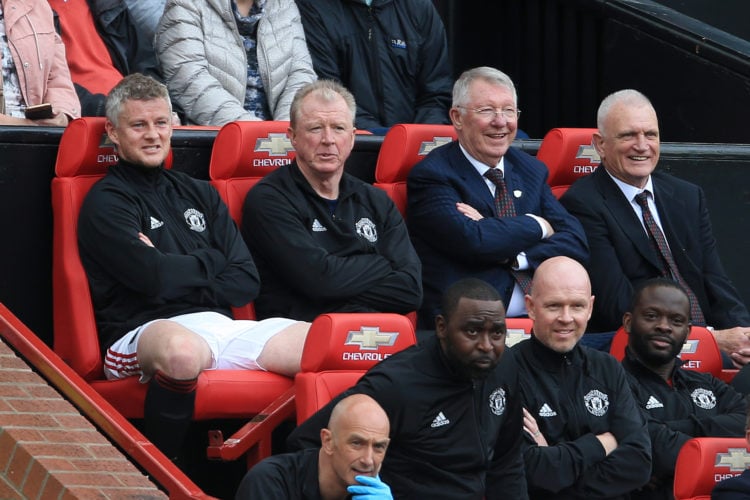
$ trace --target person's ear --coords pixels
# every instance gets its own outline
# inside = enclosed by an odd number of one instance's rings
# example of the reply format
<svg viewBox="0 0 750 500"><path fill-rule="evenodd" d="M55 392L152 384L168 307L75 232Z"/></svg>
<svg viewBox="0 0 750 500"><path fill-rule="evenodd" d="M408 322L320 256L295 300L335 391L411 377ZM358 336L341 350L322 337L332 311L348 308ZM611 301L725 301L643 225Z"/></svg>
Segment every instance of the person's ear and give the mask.
<svg viewBox="0 0 750 500"><path fill-rule="evenodd" d="M535 314L533 308L533 298L528 294L524 296L524 300L527 313L528 317L533 320L535 319Z"/></svg>
<svg viewBox="0 0 750 500"><path fill-rule="evenodd" d="M331 431L327 428L323 428L320 432L321 443L321 447L327 455L331 455L333 452L333 439Z"/></svg>
<svg viewBox="0 0 750 500"><path fill-rule="evenodd" d="M449 111L449 116L454 127L459 131L462 127L462 120L463 116L460 110L455 107L451 107Z"/></svg>
<svg viewBox="0 0 750 500"><path fill-rule="evenodd" d="M435 328L436 334L438 338L442 339L446 338L447 334L447 321L443 315L437 315L435 319Z"/></svg>
<svg viewBox="0 0 750 500"><path fill-rule="evenodd" d="M623 315L623 319L622 321L624 330L629 334L630 333L632 318L632 313L630 312L625 312Z"/></svg>
<svg viewBox="0 0 750 500"><path fill-rule="evenodd" d="M115 125L108 119L106 119L105 124L105 130L109 138L115 146L119 146L119 140L117 135L117 131Z"/></svg>

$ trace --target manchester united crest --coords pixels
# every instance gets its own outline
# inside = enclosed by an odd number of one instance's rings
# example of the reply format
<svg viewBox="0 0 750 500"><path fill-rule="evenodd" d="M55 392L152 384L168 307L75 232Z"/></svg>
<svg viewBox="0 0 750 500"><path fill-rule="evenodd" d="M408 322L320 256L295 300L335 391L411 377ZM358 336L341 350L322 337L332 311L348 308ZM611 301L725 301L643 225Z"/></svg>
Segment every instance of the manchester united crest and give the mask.
<svg viewBox="0 0 750 500"><path fill-rule="evenodd" d="M590 413L596 416L603 416L607 411L609 406L608 395L605 394L598 390L590 390L584 397L585 406Z"/></svg>
<svg viewBox="0 0 750 500"><path fill-rule="evenodd" d="M499 416L503 414L506 406L506 396L504 388L497 388L490 394L489 399L489 406L493 414Z"/></svg>

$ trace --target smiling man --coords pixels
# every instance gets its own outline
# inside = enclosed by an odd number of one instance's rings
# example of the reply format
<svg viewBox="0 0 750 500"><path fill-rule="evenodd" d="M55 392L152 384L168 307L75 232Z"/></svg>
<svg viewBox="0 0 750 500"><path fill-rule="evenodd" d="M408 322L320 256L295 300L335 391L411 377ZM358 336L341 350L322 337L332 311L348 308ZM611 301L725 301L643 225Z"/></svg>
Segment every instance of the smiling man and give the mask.
<svg viewBox="0 0 750 500"><path fill-rule="evenodd" d="M377 401L385 411L391 423L390 445L381 472L382 480L391 486L395 498L447 499L527 499L520 449L522 413L518 391L517 373L506 370L501 358L505 349L506 328L504 308L498 292L486 282L471 278L454 283L443 296L443 314L436 319L437 334L382 361L366 373L353 388L340 397L356 393L367 394ZM319 430L329 418L336 399L300 425L288 439L292 448L320 446Z"/></svg>
<svg viewBox="0 0 750 500"><path fill-rule="evenodd" d="M673 499L674 470L680 448L689 438L706 436L725 437L742 437L745 432L746 407L743 396L728 385L708 374L682 369L679 354L690 331L690 303L686 292L674 281L662 278L645 281L635 292L631 304L623 318L623 325L629 335L628 346L622 363L629 375L631 386L637 401L648 418L653 450L653 465L651 481L641 490L632 494L633 499L664 500Z"/></svg>
<svg viewBox="0 0 750 500"><path fill-rule="evenodd" d="M419 314L419 326L426 329L434 327L433 320L439 312L440 296L451 283L468 276L480 278L494 286L507 306L507 317L525 316L524 294L534 269L548 257L563 255L585 262L588 257L586 241L580 223L562 208L546 183L548 172L544 164L511 145L516 137L520 113L514 84L508 76L493 67L479 67L464 72L454 84L450 116L459 140L435 149L411 170L407 180L408 196L407 222L413 243L422 262L424 298Z"/></svg>
<svg viewBox="0 0 750 500"><path fill-rule="evenodd" d="M588 276L581 264L567 257L554 257L543 262L536 270L530 295L526 295L526 304L534 325L531 339L516 344L509 353L518 373L524 410L524 458L530 499L629 498L628 493L647 483L651 467L651 447L646 425L635 402L624 371L614 358L608 354L578 345L586 329L594 301Z"/></svg>
<svg viewBox="0 0 750 500"><path fill-rule="evenodd" d="M680 283L691 299L691 323L715 327L714 334L721 349L738 365L745 365L750 359L750 314L724 270L719 258L705 197L701 188L666 173L655 171L660 157L660 135L656 112L648 99L637 90L627 89L612 93L602 101L597 114L598 132L594 134L594 145L601 158L603 167L574 183L561 199L563 206L580 220L586 233L591 255L588 267L592 280L593 292L601 298L594 307L589 331L612 333L618 329L634 288L647 279L663 276Z"/></svg>
<svg viewBox="0 0 750 500"><path fill-rule="evenodd" d="M218 193L207 182L164 168L172 136L171 107L166 87L150 77L138 74L125 77L106 98L106 132L117 149L119 160L89 192L81 208L78 224L78 241L81 260L88 277L107 379L139 376L148 386L144 409L145 433L170 459L177 459L193 413L198 374L208 368L269 370L292 377L299 370L301 351L310 324L284 318L261 321L232 320L231 306L241 306L253 300L260 284L252 258Z"/></svg>

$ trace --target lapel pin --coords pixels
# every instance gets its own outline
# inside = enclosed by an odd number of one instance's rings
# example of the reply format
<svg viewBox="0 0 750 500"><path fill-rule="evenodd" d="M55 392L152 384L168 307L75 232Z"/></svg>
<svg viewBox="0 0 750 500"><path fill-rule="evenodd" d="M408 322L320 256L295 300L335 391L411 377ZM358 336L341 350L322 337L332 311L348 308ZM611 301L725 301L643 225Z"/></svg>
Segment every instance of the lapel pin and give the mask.
<svg viewBox="0 0 750 500"><path fill-rule="evenodd" d="M520 190L514 190L513 193L514 197L519 198L522 196L522 191Z"/></svg>

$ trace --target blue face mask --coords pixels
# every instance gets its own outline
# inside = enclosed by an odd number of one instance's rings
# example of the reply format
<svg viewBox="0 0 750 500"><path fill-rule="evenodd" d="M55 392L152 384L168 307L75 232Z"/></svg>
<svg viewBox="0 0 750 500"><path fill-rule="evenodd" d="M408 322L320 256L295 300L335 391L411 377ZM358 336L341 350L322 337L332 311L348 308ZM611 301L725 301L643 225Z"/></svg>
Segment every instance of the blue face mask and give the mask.
<svg viewBox="0 0 750 500"><path fill-rule="evenodd" d="M372 2L372 0L363 0L364 2L367 6L371 6Z"/></svg>

